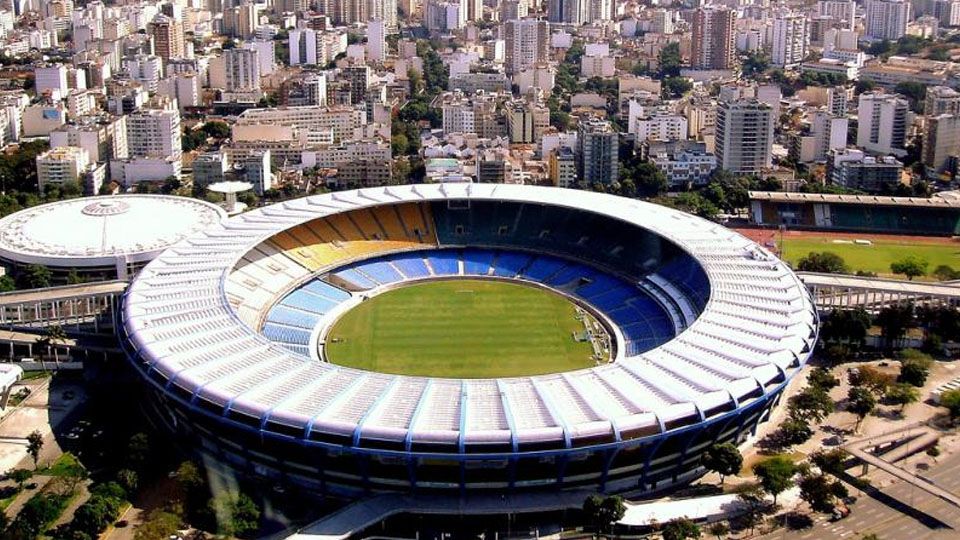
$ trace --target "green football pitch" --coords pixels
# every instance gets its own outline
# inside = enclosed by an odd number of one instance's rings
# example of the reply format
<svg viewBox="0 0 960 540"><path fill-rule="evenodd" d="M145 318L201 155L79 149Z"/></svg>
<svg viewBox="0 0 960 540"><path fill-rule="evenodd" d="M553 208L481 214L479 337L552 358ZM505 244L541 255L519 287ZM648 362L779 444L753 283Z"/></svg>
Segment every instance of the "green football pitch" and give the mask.
<svg viewBox="0 0 960 540"><path fill-rule="evenodd" d="M446 280L409 285L374 296L355 307L337 321L326 336L325 354L328 360L337 364L386 373L455 378L491 378L551 373L593 366L591 344L574 340L573 334L584 330L583 323L577 320L575 304L560 295L537 287L492 280Z"/></svg>

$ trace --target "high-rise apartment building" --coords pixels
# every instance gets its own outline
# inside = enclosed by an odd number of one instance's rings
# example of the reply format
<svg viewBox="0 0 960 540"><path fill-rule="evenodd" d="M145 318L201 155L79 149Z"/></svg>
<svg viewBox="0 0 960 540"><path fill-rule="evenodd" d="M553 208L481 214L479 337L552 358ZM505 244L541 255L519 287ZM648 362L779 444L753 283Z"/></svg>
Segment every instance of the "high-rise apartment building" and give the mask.
<svg viewBox="0 0 960 540"><path fill-rule="evenodd" d="M588 185L597 184L608 185L619 180L619 164L618 160L619 142L619 136L608 121L597 118L590 118L580 121L578 128L577 151L576 155L577 171L581 180Z"/></svg>
<svg viewBox="0 0 960 540"><path fill-rule="evenodd" d="M168 60L174 58L181 58L185 57L185 48L183 27L181 21L159 14L148 24L148 33L153 37L155 54L164 60Z"/></svg>
<svg viewBox="0 0 960 540"><path fill-rule="evenodd" d="M858 123L857 146L869 152L902 155L906 153L905 149L909 103L904 97L896 94L887 94L880 91L862 93L859 98L858 109Z"/></svg>
<svg viewBox="0 0 960 540"><path fill-rule="evenodd" d="M135 112L127 117L127 140L129 156L135 158L143 157L179 160L182 155L180 120L180 112L175 109L167 109L161 110L147 109Z"/></svg>
<svg viewBox="0 0 960 540"><path fill-rule="evenodd" d="M368 23L367 30L367 56L371 61L378 62L383 62L386 57L387 46L386 41L386 26L384 21L380 20L372 20Z"/></svg>
<svg viewBox="0 0 960 540"><path fill-rule="evenodd" d="M925 116L938 116L944 114L956 115L960 116L960 93L952 88L944 86L935 86L927 88L925 96L924 110L923 111Z"/></svg>
<svg viewBox="0 0 960 540"><path fill-rule="evenodd" d="M295 65L306 64L313 65L317 64L317 50L318 44L316 31L311 28L291 30L289 33L289 65Z"/></svg>
<svg viewBox="0 0 960 540"><path fill-rule="evenodd" d="M260 66L259 51L254 49L235 48L224 51L223 55L225 79L225 90L232 92L246 92L259 90L261 73Z"/></svg>
<svg viewBox="0 0 960 540"><path fill-rule="evenodd" d="M540 63L546 62L549 58L549 21L533 18L526 18L517 20L506 21L503 25L503 33L505 41L505 69L508 74L514 74Z"/></svg>
<svg viewBox="0 0 960 540"><path fill-rule="evenodd" d="M896 40L906 35L906 28L911 16L911 3L906 0L866 0L864 5L865 9L865 37L878 40Z"/></svg>
<svg viewBox="0 0 960 540"><path fill-rule="evenodd" d="M793 67L799 65L805 59L808 40L807 16L787 11L782 11L776 14L773 23L772 64L782 67Z"/></svg>
<svg viewBox="0 0 960 540"><path fill-rule="evenodd" d="M548 21L552 23L571 24L580 25L580 0L548 0L547 9L547 13Z"/></svg>
<svg viewBox="0 0 960 540"><path fill-rule="evenodd" d="M741 99L721 102L717 108L715 134L715 149L719 167L735 173L757 173L771 166L771 156L773 140L774 122L773 108L769 105L753 98Z"/></svg>
<svg viewBox="0 0 960 540"><path fill-rule="evenodd" d="M692 52L692 66L696 69L730 69L734 66L735 54L735 32L736 12L725 7L709 6L696 9L693 19Z"/></svg>
<svg viewBox="0 0 960 540"><path fill-rule="evenodd" d="M527 144L539 143L544 131L549 127L549 109L542 105L522 100L516 100L506 104L505 111L507 133L511 143Z"/></svg>
<svg viewBox="0 0 960 540"><path fill-rule="evenodd" d="M927 118L923 136L921 159L930 175L938 175L955 169L957 157L960 156L960 116L949 114L943 114Z"/></svg>
<svg viewBox="0 0 960 540"><path fill-rule="evenodd" d="M163 77L162 62L160 57L153 55L138 55L133 58L123 58L123 69L127 72L131 79L140 83L149 93L156 93L159 81Z"/></svg>

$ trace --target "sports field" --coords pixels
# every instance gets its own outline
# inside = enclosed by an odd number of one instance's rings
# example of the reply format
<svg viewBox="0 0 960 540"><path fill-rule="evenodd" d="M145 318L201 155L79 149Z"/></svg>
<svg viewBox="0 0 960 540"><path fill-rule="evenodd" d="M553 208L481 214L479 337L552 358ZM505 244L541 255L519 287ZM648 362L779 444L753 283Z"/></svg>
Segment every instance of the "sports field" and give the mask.
<svg viewBox="0 0 960 540"><path fill-rule="evenodd" d="M512 283L484 280L452 280L415 284L383 293L363 302L344 315L327 334L325 352L328 359L337 364L387 373L456 378L486 378L543 374L593 366L591 344L574 340L573 333L583 331L583 324L575 318L575 305L563 297L543 289Z"/></svg>
<svg viewBox="0 0 960 540"><path fill-rule="evenodd" d="M749 229L739 229L741 233L775 251L782 249L781 256L793 265L810 252L830 251L843 258L851 272L862 271L873 272L881 276L896 277L890 270L890 263L909 255L917 256L929 262L928 272L932 272L938 265L946 265L960 271L960 243L949 238L845 233L823 233L808 231L787 231L782 237L777 231ZM854 240L868 240L870 245L854 244Z"/></svg>

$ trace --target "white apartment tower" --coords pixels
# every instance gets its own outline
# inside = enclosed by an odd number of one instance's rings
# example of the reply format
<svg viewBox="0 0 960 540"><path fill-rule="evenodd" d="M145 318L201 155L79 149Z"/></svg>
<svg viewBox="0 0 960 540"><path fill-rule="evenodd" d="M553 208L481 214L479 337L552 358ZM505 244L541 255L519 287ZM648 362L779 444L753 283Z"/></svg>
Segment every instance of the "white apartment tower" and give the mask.
<svg viewBox="0 0 960 540"><path fill-rule="evenodd" d="M748 98L721 102L717 109L715 136L715 150L719 167L734 173L757 173L771 166L774 120L773 109L767 104L753 98Z"/></svg>
<svg viewBox="0 0 960 540"><path fill-rule="evenodd" d="M865 37L878 40L896 40L904 36L906 32L906 28L911 16L911 3L906 0L865 0Z"/></svg>
<svg viewBox="0 0 960 540"><path fill-rule="evenodd" d="M505 41L505 69L508 74L515 74L541 63L546 62L549 58L549 21L533 18L526 18L517 20L506 21L503 25L503 33Z"/></svg>
<svg viewBox="0 0 960 540"><path fill-rule="evenodd" d="M260 66L259 51L251 49L236 48L224 51L225 89L231 92L238 92L255 91L260 89Z"/></svg>
<svg viewBox="0 0 960 540"><path fill-rule="evenodd" d="M805 59L808 40L808 34L807 19L805 15L786 11L781 11L775 16L773 24L772 64L782 67L793 67L798 65Z"/></svg>
<svg viewBox="0 0 960 540"><path fill-rule="evenodd" d="M908 125L907 118L910 103L904 98L896 94L887 94L878 91L860 94L858 106L858 122L857 145L868 152L886 154L905 155L906 134Z"/></svg>
<svg viewBox="0 0 960 540"><path fill-rule="evenodd" d="M167 159L180 159L182 155L180 120L180 112L175 109L169 109L159 110L149 109L135 112L127 117L127 140L129 156L133 158L144 157Z"/></svg>
<svg viewBox="0 0 960 540"><path fill-rule="evenodd" d="M368 23L367 30L367 57L372 61L381 63L385 60L387 47L386 42L386 26L384 21L380 20L372 20Z"/></svg>

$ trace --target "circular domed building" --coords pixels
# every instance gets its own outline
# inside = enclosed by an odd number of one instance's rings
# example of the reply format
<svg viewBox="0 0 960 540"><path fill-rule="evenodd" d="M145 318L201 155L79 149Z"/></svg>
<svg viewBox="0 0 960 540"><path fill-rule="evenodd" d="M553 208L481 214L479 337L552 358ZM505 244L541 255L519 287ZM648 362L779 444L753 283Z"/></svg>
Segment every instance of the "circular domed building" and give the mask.
<svg viewBox="0 0 960 540"><path fill-rule="evenodd" d="M0 220L0 261L14 272L26 265L44 265L52 270L55 280L74 270L85 278L106 279L127 279L167 248L179 241L218 224L226 215L222 209L212 203L183 197L134 194L80 198L45 204L19 211Z"/></svg>

